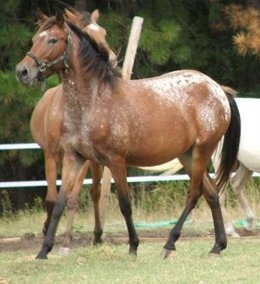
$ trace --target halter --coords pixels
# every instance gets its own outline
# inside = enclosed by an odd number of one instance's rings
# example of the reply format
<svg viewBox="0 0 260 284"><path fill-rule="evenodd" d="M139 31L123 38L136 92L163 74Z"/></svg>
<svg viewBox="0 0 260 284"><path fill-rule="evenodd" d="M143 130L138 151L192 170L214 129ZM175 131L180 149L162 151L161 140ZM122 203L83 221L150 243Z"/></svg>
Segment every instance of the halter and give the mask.
<svg viewBox="0 0 260 284"><path fill-rule="evenodd" d="M69 33L67 37L67 44L64 53L55 59L47 63L46 63L42 61L32 52L31 51L26 53L26 55L30 56L36 63L39 69L39 71L41 75L45 72L46 72L46 70L54 65L58 64L59 62L64 61L65 69L65 73L67 73L69 69L69 57L72 45L72 37L70 33ZM38 80L42 82L41 89L41 91L44 92L45 90L45 79L42 75Z"/></svg>

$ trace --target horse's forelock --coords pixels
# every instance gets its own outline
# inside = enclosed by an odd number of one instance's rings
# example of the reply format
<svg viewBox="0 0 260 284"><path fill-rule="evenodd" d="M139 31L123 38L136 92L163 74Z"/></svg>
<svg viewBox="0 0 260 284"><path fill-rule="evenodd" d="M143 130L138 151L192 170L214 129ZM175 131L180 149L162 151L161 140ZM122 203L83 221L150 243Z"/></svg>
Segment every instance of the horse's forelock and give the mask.
<svg viewBox="0 0 260 284"><path fill-rule="evenodd" d="M56 18L57 17L51 16L53 17L49 17L46 21L42 22L43 21L37 21L36 24L38 28L37 33L37 34L48 29L54 25L59 23L57 22Z"/></svg>

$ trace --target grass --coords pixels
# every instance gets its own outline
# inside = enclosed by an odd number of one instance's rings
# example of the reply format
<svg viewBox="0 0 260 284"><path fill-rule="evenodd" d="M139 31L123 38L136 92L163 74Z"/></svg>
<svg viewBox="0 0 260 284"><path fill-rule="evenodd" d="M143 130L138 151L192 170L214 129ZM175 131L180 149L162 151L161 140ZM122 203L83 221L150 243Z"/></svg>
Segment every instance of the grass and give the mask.
<svg viewBox="0 0 260 284"><path fill-rule="evenodd" d="M56 251L51 253L48 260L34 260L34 254L27 252L15 252L1 253L0 264L0 283L73 283L191 283L258 283L260 275L259 266L260 260L259 239L234 239L229 241L229 247L221 256L217 257L208 256L208 251L212 244L212 240L180 240L178 243L176 256L171 259L162 260L160 256L161 254L163 243L141 243L137 259L127 254L127 245L117 245L105 244L96 248L90 246L75 249L69 256L63 257L59 257Z"/></svg>
<svg viewBox="0 0 260 284"><path fill-rule="evenodd" d="M260 278L259 264L260 260L260 238L253 238L229 239L227 249L218 257L210 257L208 253L214 242L213 236L202 239L195 238L189 239L181 238L177 243L177 252L175 257L165 260L160 259L164 242L158 242L150 243L141 241L137 258L130 257L127 252L129 247L122 243L118 245L107 243L95 248L91 244L74 247L72 252L69 256L63 257L59 256L57 244L50 254L48 261L36 260L34 258L40 247L36 246L29 248L7 250L4 245L0 243L0 284L13 283L71 283L155 283L258 283ZM185 201L185 194L181 193L182 198L177 204L172 202L172 196L166 196L166 190L161 191L155 187L149 197L143 192L141 198L139 192L138 203L134 208L134 222L150 222L177 219ZM27 233L39 235L46 215L41 211L27 210L10 217L0 219L0 237L21 236ZM202 200L191 216L192 221L184 226L183 234L198 233L205 233L213 230L211 212ZM107 232L126 232L125 224L119 210L116 198L112 195L110 205L106 212L105 236ZM93 230L93 212L91 206L88 210L77 213L74 224L74 233L85 233ZM259 212L259 196L256 186L249 198L255 212ZM242 210L235 204L227 208L233 219L243 219ZM66 216L61 219L58 230L58 234L64 233L66 222ZM138 229L140 234L146 229ZM257 196L254 200L253 195Z"/></svg>
<svg viewBox="0 0 260 284"><path fill-rule="evenodd" d="M218 258L207 255L214 242L213 237L208 237L202 240L197 238L189 239L181 238L177 243L177 252L174 258L161 260L161 254L164 242L140 242L137 259L128 255L128 247L125 243L117 245L105 242L102 246L94 247L90 244L74 248L69 256L60 256L57 244L50 254L48 260L35 260L34 258L40 247L35 247L17 250L5 250L4 245L0 243L0 284L13 283L35 283L39 284L60 283L88 283L124 283L205 283L258 283L260 275L259 267L260 259L260 238L229 239L228 247ZM29 232L39 234L45 214L41 213L24 213L13 218L0 221L0 236L20 236ZM204 232L213 229L209 211L200 207L195 211L191 222L184 226L184 232ZM119 212L115 212L109 207L105 228L105 232L126 232L125 225ZM91 231L93 227L92 212L79 212L76 217L74 231L79 232ZM148 221L162 220L168 217L163 214L152 214L146 215L135 209L136 221L144 220ZM64 232L66 218L63 217L57 234Z"/></svg>

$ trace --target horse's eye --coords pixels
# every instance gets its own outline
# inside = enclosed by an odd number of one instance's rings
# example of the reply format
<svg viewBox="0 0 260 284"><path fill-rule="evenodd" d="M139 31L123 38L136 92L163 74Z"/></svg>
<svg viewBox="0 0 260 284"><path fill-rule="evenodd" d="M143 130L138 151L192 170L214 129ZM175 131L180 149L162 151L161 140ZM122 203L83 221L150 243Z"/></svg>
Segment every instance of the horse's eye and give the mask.
<svg viewBox="0 0 260 284"><path fill-rule="evenodd" d="M56 38L52 38L50 39L49 39L48 43L50 44L54 44L59 40Z"/></svg>

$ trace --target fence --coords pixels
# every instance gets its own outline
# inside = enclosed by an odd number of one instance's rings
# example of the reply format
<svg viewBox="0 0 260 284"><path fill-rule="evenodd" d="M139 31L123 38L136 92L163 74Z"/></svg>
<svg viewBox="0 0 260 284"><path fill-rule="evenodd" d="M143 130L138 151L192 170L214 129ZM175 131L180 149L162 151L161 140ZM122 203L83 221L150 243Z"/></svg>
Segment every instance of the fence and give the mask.
<svg viewBox="0 0 260 284"><path fill-rule="evenodd" d="M188 175L184 174L173 174L175 175L163 176L158 175L156 176L138 176L128 177L127 180L129 183L146 182L170 181L174 181L189 180L189 179ZM47 186L47 184L46 180L42 180L38 181L12 181L0 182L0 189L7 188L21 188L40 187ZM19 144L0 144L0 151L14 150L39 149L40 149L39 145L35 143L23 143ZM89 184L93 183L91 179L85 179L83 183L84 184ZM255 173L254 172L253 177L259 177L260 175L259 173ZM57 180L57 185L61 185L61 180ZM215 174L211 174L212 177ZM112 182L114 182L113 180L112 178Z"/></svg>

